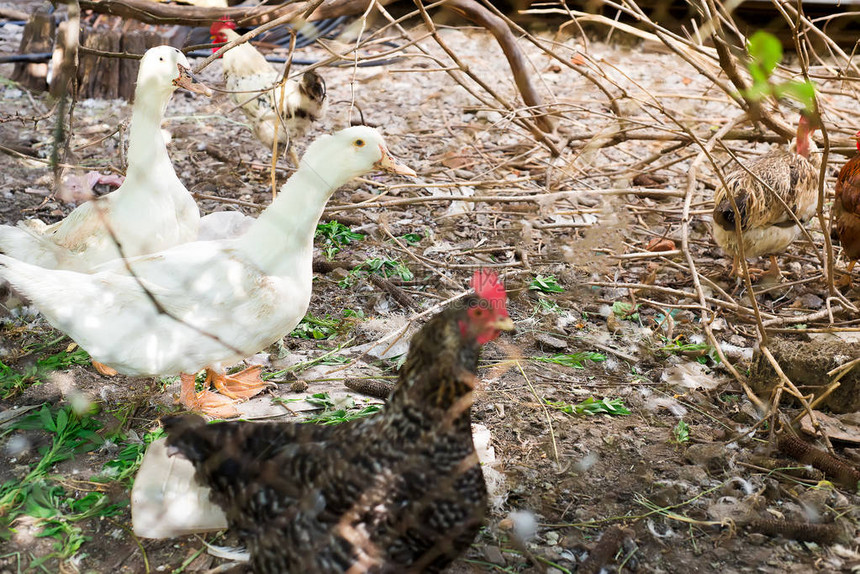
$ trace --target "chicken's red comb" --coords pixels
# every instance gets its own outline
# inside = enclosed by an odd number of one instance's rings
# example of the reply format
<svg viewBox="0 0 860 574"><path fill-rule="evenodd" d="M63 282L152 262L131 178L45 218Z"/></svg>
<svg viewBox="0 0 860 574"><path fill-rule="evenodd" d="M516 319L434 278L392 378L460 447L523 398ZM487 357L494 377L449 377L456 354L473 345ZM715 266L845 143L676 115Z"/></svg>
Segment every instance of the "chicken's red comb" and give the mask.
<svg viewBox="0 0 860 574"><path fill-rule="evenodd" d="M477 295L489 302L494 309L507 314L505 305L506 299L506 295L504 287L495 273L483 270L476 270L473 276L471 284Z"/></svg>
<svg viewBox="0 0 860 574"><path fill-rule="evenodd" d="M218 34L221 30L226 28L230 29L234 29L237 27L235 22L234 22L227 16L222 16L218 21L213 23L210 28L210 34L214 35Z"/></svg>

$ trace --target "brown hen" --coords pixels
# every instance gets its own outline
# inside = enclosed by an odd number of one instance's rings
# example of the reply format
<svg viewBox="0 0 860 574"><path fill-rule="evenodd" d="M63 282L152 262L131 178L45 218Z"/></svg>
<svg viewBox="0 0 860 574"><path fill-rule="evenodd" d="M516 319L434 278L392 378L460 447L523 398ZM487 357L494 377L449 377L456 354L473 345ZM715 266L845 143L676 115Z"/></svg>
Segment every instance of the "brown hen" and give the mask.
<svg viewBox="0 0 860 574"><path fill-rule="evenodd" d="M814 130L806 116L800 116L796 139L787 150L780 148L770 151L745 168L740 165L725 177L726 185L719 187L715 193L712 230L715 240L733 259L731 274L740 273L739 260L740 254L736 225L736 214L728 195L733 196L740 218L741 239L745 258L769 255L771 260L770 275L781 275L775 255L784 251L800 233L800 228L783 206L788 206L802 224L808 221L816 212L818 180L821 156L809 152L818 150L810 136Z"/></svg>
<svg viewBox="0 0 860 574"><path fill-rule="evenodd" d="M849 261L847 270L849 274L847 282L850 286L850 274L860 255L860 152L841 167L838 175L835 190L835 200L833 206L833 217L836 231L845 256ZM860 130L856 134L858 153L860 150Z"/></svg>
<svg viewBox="0 0 860 574"><path fill-rule="evenodd" d="M259 573L336 573L353 572L398 573L438 572L468 547L483 522L487 504L487 491L472 440L470 410L472 404L480 346L514 327L505 307L505 292L494 276L478 272L472 281L477 293L455 302L428 322L412 339L409 353L385 410L376 416L334 426L288 423L254 423L235 422L207 425L199 416L165 418L168 442L193 463L199 483L211 487L211 499L224 509L229 524L247 544L254 570Z"/></svg>

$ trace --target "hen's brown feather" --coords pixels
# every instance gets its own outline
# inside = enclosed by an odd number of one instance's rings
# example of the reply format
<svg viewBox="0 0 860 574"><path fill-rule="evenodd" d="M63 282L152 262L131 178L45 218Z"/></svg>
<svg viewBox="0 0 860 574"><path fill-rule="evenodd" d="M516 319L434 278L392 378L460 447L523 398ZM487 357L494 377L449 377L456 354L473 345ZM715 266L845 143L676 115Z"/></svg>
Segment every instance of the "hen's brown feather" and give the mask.
<svg viewBox="0 0 860 574"><path fill-rule="evenodd" d="M814 154L811 160L797 154L794 150L777 149L766 154L745 168L739 167L726 176L726 186L720 186L715 193L713 214L715 239L730 254L737 255L738 251L735 224L735 214L728 194L734 198L741 220L745 256L750 257L780 252L785 249L799 231L794 220L784 207L783 202L791 209L801 223L805 223L815 214L820 156Z"/></svg>
<svg viewBox="0 0 860 574"><path fill-rule="evenodd" d="M837 233L846 257L852 261L860 259L860 153L852 158L840 169L835 187L835 200L833 206L833 214Z"/></svg>

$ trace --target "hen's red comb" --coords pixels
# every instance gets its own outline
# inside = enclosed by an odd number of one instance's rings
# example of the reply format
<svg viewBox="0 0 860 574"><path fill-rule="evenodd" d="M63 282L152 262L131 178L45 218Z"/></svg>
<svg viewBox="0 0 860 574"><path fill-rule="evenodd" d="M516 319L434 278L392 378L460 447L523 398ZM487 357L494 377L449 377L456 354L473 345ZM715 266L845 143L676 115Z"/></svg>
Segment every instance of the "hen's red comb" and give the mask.
<svg viewBox="0 0 860 574"><path fill-rule="evenodd" d="M232 29L236 29L236 24L227 16L222 16L218 21L213 23L210 28L210 35L216 35L223 29L227 28Z"/></svg>
<svg viewBox="0 0 860 574"><path fill-rule="evenodd" d="M505 303L506 301L506 295L504 287L495 273L483 270L476 270L473 276L471 284L477 295L490 303L493 309L507 315Z"/></svg>

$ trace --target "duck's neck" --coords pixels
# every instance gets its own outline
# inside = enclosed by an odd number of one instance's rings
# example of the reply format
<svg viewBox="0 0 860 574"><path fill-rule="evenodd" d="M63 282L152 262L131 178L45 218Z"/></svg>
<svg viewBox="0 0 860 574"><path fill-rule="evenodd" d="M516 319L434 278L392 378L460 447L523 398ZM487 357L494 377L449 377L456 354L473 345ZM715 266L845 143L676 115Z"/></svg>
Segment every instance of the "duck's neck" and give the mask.
<svg viewBox="0 0 860 574"><path fill-rule="evenodd" d="M129 160L126 176L129 180L151 181L155 172L166 178L176 178L161 131L161 126L167 104L172 94L172 90L165 90L149 85L139 83L136 90L129 135L128 157L133 159ZM156 190L141 189L142 192L151 193ZM134 190L141 186L132 186Z"/></svg>
<svg viewBox="0 0 860 574"><path fill-rule="evenodd" d="M327 201L334 191L349 180L350 176L343 176L310 164L303 159L299 168L282 187L278 196L249 229L238 241L240 250L264 272L271 275L281 275L303 273L303 267L311 267L314 233Z"/></svg>

